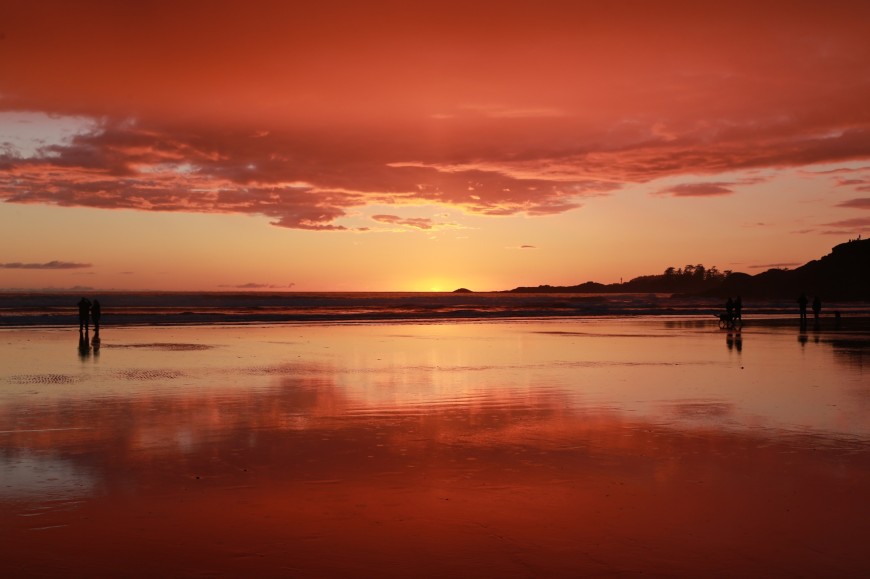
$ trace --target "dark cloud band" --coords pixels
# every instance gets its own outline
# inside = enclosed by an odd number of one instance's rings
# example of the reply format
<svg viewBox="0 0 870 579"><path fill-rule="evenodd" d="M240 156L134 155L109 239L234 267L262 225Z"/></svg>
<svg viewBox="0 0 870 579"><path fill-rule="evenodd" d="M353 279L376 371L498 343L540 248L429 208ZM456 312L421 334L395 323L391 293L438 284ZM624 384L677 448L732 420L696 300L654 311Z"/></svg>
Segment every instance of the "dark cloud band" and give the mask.
<svg viewBox="0 0 870 579"><path fill-rule="evenodd" d="M0 269L17 269L40 270L53 270L76 269L90 268L93 265L89 263L81 263L58 261L52 261L44 263L24 263L20 262L0 263Z"/></svg>

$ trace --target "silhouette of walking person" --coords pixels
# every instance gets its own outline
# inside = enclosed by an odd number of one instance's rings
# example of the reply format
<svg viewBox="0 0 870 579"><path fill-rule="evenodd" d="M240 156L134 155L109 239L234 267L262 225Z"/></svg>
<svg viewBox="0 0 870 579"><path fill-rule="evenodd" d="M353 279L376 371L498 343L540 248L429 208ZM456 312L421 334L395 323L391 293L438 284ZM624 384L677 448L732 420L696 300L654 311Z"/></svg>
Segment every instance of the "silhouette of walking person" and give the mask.
<svg viewBox="0 0 870 579"><path fill-rule="evenodd" d="M733 321L734 302L730 296L729 296L725 304L726 312L729 323Z"/></svg>
<svg viewBox="0 0 870 579"><path fill-rule="evenodd" d="M808 300L805 294L802 292L797 301L798 301L800 312L800 322L802 326L806 324L807 318L807 306Z"/></svg>
<svg viewBox="0 0 870 579"><path fill-rule="evenodd" d="M101 312L101 308L99 300L95 299L92 305L91 310L91 316L94 326L95 334L99 333L100 326Z"/></svg>
<svg viewBox="0 0 870 579"><path fill-rule="evenodd" d="M89 326L89 318L90 314L91 302L83 297L78 301L80 331L87 331Z"/></svg>
<svg viewBox="0 0 870 579"><path fill-rule="evenodd" d="M742 298L738 295L734 302L734 307L735 319L742 322Z"/></svg>

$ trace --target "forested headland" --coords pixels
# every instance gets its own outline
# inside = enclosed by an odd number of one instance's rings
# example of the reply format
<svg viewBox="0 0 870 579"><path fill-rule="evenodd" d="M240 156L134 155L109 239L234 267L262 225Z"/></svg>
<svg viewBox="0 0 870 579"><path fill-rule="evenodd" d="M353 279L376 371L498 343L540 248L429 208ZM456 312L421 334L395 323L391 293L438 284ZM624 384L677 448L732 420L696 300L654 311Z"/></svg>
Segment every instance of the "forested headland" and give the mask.
<svg viewBox="0 0 870 579"><path fill-rule="evenodd" d="M571 286L559 286L543 285L535 287L518 287L508 291L512 293L636 293L640 292L723 297L740 295L745 297L768 298L792 297L802 293L823 296L827 299L846 300L870 300L870 239L863 239L857 239L835 246L831 253L794 269L773 268L755 275L727 270L721 271L715 266L707 267L702 264L691 264L680 267L668 267L662 273L637 277L623 283L603 284L591 281Z"/></svg>

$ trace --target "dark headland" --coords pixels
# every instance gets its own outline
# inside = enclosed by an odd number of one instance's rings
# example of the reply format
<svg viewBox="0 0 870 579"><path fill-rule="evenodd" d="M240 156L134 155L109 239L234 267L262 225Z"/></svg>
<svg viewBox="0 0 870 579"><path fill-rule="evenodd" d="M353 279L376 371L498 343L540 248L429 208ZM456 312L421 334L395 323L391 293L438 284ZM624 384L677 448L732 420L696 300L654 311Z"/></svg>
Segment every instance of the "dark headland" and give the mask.
<svg viewBox="0 0 870 579"><path fill-rule="evenodd" d="M738 272L720 271L714 267L708 269L701 265L691 265L678 269L671 267L661 274L641 276L623 283L603 284L591 281L573 286L556 286L518 287L505 293L666 293L697 296L723 297L736 295L755 298L791 298L800 294L821 295L830 300L853 301L870 301L870 239L859 238L834 246L830 254L793 269L774 268L755 275Z"/></svg>

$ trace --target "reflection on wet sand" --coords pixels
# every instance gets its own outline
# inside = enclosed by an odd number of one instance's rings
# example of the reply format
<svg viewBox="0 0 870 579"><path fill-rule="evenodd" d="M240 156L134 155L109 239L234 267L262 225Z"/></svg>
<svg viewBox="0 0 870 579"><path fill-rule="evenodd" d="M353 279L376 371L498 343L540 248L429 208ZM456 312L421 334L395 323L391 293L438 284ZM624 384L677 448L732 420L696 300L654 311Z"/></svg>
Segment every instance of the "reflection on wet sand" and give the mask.
<svg viewBox="0 0 870 579"><path fill-rule="evenodd" d="M743 394L712 399L683 384L682 377L725 374L730 366L718 332L699 339L716 364L680 367L690 359L681 353L670 366L569 365L571 352L594 348L573 334L548 336L551 346L524 357L512 353L509 372L499 373L490 360L482 367L487 345L471 360L453 350L442 330L425 330L417 345L398 353L398 341L352 359L338 338L279 346L268 357L263 343L245 366L208 373L209 386L194 380L207 355L224 360L228 349L109 349L97 370L111 369L106 382L122 380L128 391L85 389L100 377L88 374L76 382L24 381L20 372L4 380L18 393L1 398L0 518L5 568L13 575L130 576L426 576L571 577L600 574L670 576L859 576L870 571L864 552L870 525L870 447L865 436L844 432L739 426ZM591 403L575 389L594 380L609 380L605 387L618 390L623 377L668 372L675 394L657 397L653 410L637 412L615 393L608 404ZM146 366L111 368L112 356L126 352L148 353L168 365L171 352L179 368ZM751 373L755 353L780 342L758 335L738 361ZM298 351L313 359L325 343L341 352L312 361L294 361ZM407 361L401 368L375 357L390 351ZM37 389L66 389L61 396L39 397ZM608 328L597 328L595 341L608 340ZM781 344L799 355L791 334ZM847 364L840 369L852 377L861 369ZM734 386L738 367L721 382ZM614 343L630 340L621 328ZM523 353L538 343L520 343Z"/></svg>
<svg viewBox="0 0 870 579"><path fill-rule="evenodd" d="M30 420L27 429L7 435L5 465L15 471L36 457L65 464L47 471L69 470L77 488L41 488L42 496L16 495L14 480L7 481L4 508L6 547L17 572L37 567L51 573L73 565L83 575L123 575L130 564L143 572L172 568L183 573L277 575L285 568L304 574L352 574L380 568L382 575L465 573L559 575L588 572L691 574L710 568L735 576L769 565L787 574L816 569L849 571L863 567L863 538L869 529L866 489L870 487L870 458L865 447L852 441L810 436L781 437L705 429L673 429L628 419L607 411L571 413L557 391L525 404L498 398L434 409L348 414L350 403L334 385L286 380L273 392L252 397L242 394L63 403ZM682 406L678 413L722 413L729 409ZM81 500L74 510L66 502L72 496Z"/></svg>
<svg viewBox="0 0 870 579"><path fill-rule="evenodd" d="M88 331L84 330L80 330L79 334L78 349L79 355L83 361L90 357L91 351L91 345Z"/></svg>
<svg viewBox="0 0 870 579"><path fill-rule="evenodd" d="M85 329L79 331L78 348L78 354L82 361L86 361L91 358L92 353L94 358L98 358L100 353L101 341L99 330L95 330L93 339L90 339L89 330Z"/></svg>
<svg viewBox="0 0 870 579"><path fill-rule="evenodd" d="M742 351L743 344L742 333L739 331L731 331L727 331L726 344L729 350L735 349L738 353Z"/></svg>

